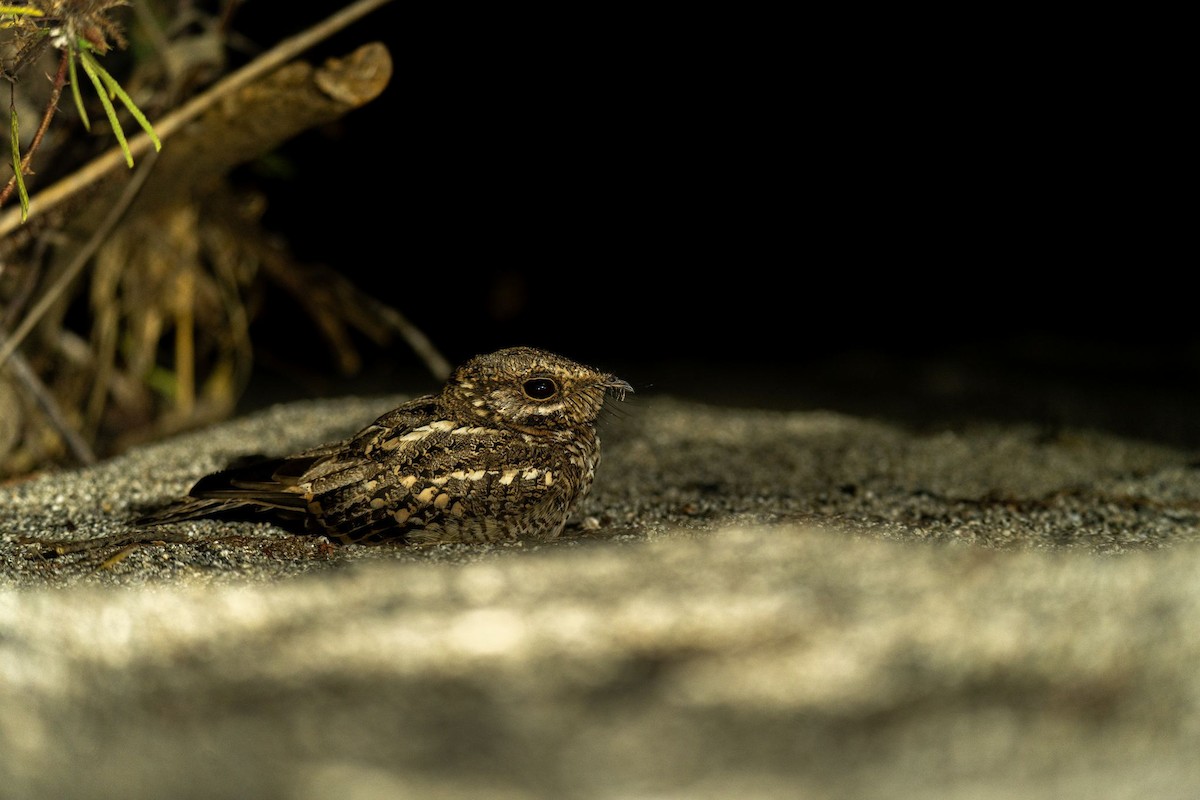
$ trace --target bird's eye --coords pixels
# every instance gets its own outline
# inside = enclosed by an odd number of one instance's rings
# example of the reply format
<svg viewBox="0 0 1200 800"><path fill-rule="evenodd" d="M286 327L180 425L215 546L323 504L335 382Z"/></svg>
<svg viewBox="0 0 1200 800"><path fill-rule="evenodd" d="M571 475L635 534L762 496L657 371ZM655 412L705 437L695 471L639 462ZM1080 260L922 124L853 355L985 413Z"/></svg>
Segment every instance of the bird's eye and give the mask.
<svg viewBox="0 0 1200 800"><path fill-rule="evenodd" d="M534 378L526 381L523 385L523 390L526 396L535 400L547 400L558 394L559 388L554 380L547 378Z"/></svg>

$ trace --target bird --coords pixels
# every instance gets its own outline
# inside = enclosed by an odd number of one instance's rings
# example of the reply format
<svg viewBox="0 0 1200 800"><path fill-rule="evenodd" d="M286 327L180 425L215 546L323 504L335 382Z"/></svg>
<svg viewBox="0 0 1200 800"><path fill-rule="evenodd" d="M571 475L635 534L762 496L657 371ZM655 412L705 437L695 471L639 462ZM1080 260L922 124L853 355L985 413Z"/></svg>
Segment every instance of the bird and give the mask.
<svg viewBox="0 0 1200 800"><path fill-rule="evenodd" d="M201 518L265 519L342 544L492 542L531 536L558 537L572 513L590 491L601 451L596 422L607 398L622 400L634 389L625 380L542 349L515 347L475 356L454 370L440 392L413 399L386 413L349 438L284 457L247 457L197 481L186 497L139 521L141 525L161 525Z"/></svg>

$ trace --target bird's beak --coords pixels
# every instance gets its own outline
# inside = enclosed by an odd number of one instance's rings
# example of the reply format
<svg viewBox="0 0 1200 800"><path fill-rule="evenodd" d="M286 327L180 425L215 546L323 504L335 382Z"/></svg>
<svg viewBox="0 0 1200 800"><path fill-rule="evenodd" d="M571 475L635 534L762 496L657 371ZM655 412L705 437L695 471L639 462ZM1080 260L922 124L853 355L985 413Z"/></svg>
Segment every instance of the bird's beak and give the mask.
<svg viewBox="0 0 1200 800"><path fill-rule="evenodd" d="M634 393L634 389L629 383L609 374L600 385L606 389L608 393L614 395L619 400L624 401L626 393Z"/></svg>

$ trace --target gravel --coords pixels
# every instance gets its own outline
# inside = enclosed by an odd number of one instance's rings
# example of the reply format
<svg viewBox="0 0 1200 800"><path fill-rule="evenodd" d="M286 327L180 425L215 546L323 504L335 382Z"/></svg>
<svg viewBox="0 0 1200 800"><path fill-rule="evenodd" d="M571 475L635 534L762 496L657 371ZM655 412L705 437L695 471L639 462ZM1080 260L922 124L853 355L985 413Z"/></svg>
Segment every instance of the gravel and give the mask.
<svg viewBox="0 0 1200 800"><path fill-rule="evenodd" d="M1186 449L1082 429L992 423L916 429L824 411L749 411L638 397L604 419L604 455L592 497L561 540L488 546L341 547L260 524L197 521L171 527L169 543L129 542L131 519L186 492L193 480L243 453L285 453L348 434L400 400L394 397L296 403L137 450L90 469L44 474L0 489L0 797L312 797L714 798L721 797L952 798L1191 798L1200 794L1200 595L1200 468ZM54 548L100 537L103 545L61 554Z"/></svg>

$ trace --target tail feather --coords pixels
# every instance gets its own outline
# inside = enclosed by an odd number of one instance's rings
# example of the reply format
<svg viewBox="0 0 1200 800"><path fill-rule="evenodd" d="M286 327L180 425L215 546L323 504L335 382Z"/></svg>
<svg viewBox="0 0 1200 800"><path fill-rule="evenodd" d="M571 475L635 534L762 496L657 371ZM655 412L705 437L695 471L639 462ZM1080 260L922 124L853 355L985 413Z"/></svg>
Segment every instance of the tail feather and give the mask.
<svg viewBox="0 0 1200 800"><path fill-rule="evenodd" d="M238 460L225 469L202 478L190 489L189 496L134 521L139 526L167 524L204 518L216 518L250 520L302 521L306 513L306 499L293 489L300 477L320 456L305 456L289 458L248 457Z"/></svg>

